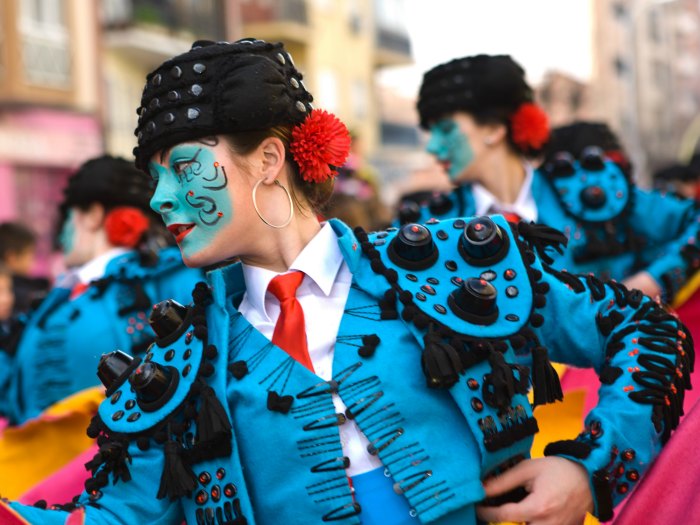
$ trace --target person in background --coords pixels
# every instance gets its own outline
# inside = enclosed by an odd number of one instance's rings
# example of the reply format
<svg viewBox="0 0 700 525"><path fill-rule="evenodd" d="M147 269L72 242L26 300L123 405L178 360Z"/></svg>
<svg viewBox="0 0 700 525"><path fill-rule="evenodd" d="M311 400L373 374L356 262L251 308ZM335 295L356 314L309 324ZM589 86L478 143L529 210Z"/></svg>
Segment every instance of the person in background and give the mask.
<svg viewBox="0 0 700 525"><path fill-rule="evenodd" d="M335 116L311 106L312 97L284 46L248 38L234 43L197 41L189 51L168 60L148 75L139 110L137 163L157 184L151 203L178 241L184 261L191 266L216 267L193 292L193 305L161 302L149 318L159 338L144 363L116 351L102 357L98 370L109 393L88 430L101 444L100 452L88 465L92 473L84 493L69 505L50 510L0 502L0 518L14 523L157 524L303 525L331 522L368 525L476 525L477 520L580 524L587 509L607 518L673 431L694 349L681 323L643 295L590 277L579 277L551 268L547 252L565 239L546 227L521 223L514 230L502 216L432 221L369 234L336 220L320 223L317 218L350 147L347 129ZM535 404L554 402L562 393L548 357L598 369L605 392L581 435L550 444L545 458L528 460L532 436L538 431L527 394L532 382ZM518 364L517 356L531 355L532 366Z"/></svg>
<svg viewBox="0 0 700 525"><path fill-rule="evenodd" d="M36 241L36 237L33 231L19 222L5 222L0 224L0 263L4 264L12 273L13 287L15 298L13 310L15 315L26 313L33 307L38 305L48 292L50 285L48 279L39 277L31 277L31 271L34 264Z"/></svg>
<svg viewBox="0 0 700 525"><path fill-rule="evenodd" d="M81 437L73 442L66 432L60 444L67 453L57 453L58 442L43 438L37 427L44 423L49 434L59 427L60 419L56 415L62 402L85 392L103 395L95 369L101 354L119 348L144 358L155 337L147 321L147 316L157 301L170 296L187 303L191 298L189 291L202 277L201 270L185 268L176 247L153 252L148 237L153 216L148 204L153 188L150 179L123 158L105 155L85 162L69 179L60 208L61 228L59 239L67 272L58 278L54 286L42 303L29 317L15 348L0 349L0 414L10 423L0 443L0 494L16 496L56 469L55 458L73 455L87 447L82 432L85 418L72 424ZM61 413L67 417L84 409L70 401ZM84 412L88 419L93 415L87 408ZM12 475L21 469L23 476Z"/></svg>
<svg viewBox="0 0 700 525"><path fill-rule="evenodd" d="M12 280L12 273L5 265L0 264L0 348L7 349L11 349L15 348L22 324L13 313L14 300L15 302Z"/></svg>
<svg viewBox="0 0 700 525"><path fill-rule="evenodd" d="M700 174L700 169L694 168L692 162L689 164L675 163L663 167L655 171L653 175L653 182L654 188L660 191L673 193L679 196L687 199L700 200L700 186L699 182ZM694 162L698 163L698 159Z"/></svg>

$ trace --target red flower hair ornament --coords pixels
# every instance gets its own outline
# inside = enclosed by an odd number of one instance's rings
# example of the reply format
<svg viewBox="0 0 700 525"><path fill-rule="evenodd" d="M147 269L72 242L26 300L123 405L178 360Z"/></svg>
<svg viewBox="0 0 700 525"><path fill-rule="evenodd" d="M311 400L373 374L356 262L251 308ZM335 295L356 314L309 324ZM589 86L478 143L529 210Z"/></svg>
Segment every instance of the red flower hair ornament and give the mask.
<svg viewBox="0 0 700 525"><path fill-rule="evenodd" d="M133 248L137 246L142 236L149 226L150 221L139 208L123 206L112 209L106 216L104 226L108 240L114 246Z"/></svg>
<svg viewBox="0 0 700 525"><path fill-rule="evenodd" d="M337 167L343 165L349 153L351 140L350 135L345 125L334 115L323 110L312 110L303 122L292 129L292 139L290 148L293 158L299 167L302 178L308 182L322 183L337 175Z"/></svg>
<svg viewBox="0 0 700 525"><path fill-rule="evenodd" d="M519 147L525 150L542 148L549 138L550 133L547 114L537 104L531 103L522 103L511 117L511 127L513 142Z"/></svg>

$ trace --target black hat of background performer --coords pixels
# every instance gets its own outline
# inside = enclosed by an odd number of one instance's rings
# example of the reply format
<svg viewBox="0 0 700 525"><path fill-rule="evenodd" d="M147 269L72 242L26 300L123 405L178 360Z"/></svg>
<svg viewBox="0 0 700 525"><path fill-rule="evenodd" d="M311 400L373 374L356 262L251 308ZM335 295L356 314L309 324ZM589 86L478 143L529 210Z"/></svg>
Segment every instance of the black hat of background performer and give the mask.
<svg viewBox="0 0 700 525"><path fill-rule="evenodd" d="M545 148L545 159L559 152L565 151L577 158L580 156L584 149L590 146L596 146L600 148L605 152L619 151L626 155L618 138L608 125L602 122L594 122L580 121L564 126L558 127L552 130L549 140Z"/></svg>
<svg viewBox="0 0 700 525"><path fill-rule="evenodd" d="M272 43L251 39L244 39L233 43L202 41L195 42L190 51L168 60L148 75L138 112L139 118L136 130L138 145L134 150L137 167L144 170L153 154L182 142L194 140L214 135L268 129L276 125L297 124L303 121L312 108L311 103L313 99L302 83L302 77L282 43Z"/></svg>
<svg viewBox="0 0 700 525"><path fill-rule="evenodd" d="M657 170L653 174L653 181L672 181L693 182L697 181L700 174L689 165L675 163L663 167Z"/></svg>
<svg viewBox="0 0 700 525"><path fill-rule="evenodd" d="M87 161L81 165L75 174L71 176L64 191L64 199L60 209L66 210L72 207L84 208L98 202L108 209L119 206L132 206L148 212L150 208L149 204L153 191L153 184L152 179L134 167L133 163L123 158L104 155Z"/></svg>
<svg viewBox="0 0 700 525"><path fill-rule="evenodd" d="M489 118L506 119L511 115L524 103L533 101L533 90L526 82L524 69L508 55L482 55L459 58L437 66L424 74L417 105L421 127L427 130L430 124L455 111L464 111L475 115Z"/></svg>

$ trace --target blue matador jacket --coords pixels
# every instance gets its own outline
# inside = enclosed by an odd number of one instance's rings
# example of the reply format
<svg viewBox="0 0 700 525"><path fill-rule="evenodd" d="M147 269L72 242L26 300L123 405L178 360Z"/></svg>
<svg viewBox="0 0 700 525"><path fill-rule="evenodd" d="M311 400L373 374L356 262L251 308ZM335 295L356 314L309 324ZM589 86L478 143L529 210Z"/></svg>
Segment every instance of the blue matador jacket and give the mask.
<svg viewBox="0 0 700 525"><path fill-rule="evenodd" d="M92 282L85 293L70 301L70 289L55 287L29 319L16 349L0 349L0 412L14 424L19 424L38 415L49 406L79 391L100 384L94 370L101 354L119 348L141 356L156 337L148 325L148 316L154 303L171 297L186 301L192 288L203 277L201 270L185 268L177 248L166 248L160 252L154 264L142 264L140 255L132 250L109 261L103 278Z"/></svg>
<svg viewBox="0 0 700 525"><path fill-rule="evenodd" d="M670 303L678 290L700 266L700 211L693 200L679 198L673 195L639 189L627 175L613 162L589 157L588 162L549 164L534 171L531 190L538 212L537 222L563 231L569 240L568 249L560 254L550 252L555 258L554 267L576 273L591 273L604 280L612 279L621 280L639 271L646 270L662 288L664 301ZM431 218L443 219L475 215L476 211L471 184L465 184L448 193L438 193L421 206L413 202L407 202L400 208L398 223L423 222Z"/></svg>
<svg viewBox="0 0 700 525"><path fill-rule="evenodd" d="M208 273L208 284L197 284L190 308L164 301L151 317L159 338L142 361L117 352L102 357L100 368L108 395L88 431L100 443L100 451L87 466L93 473L83 494L72 503L48 509L0 503L0 515L9 523L168 524L267 525L360 524L363 511L353 498L345 473L349 459L344 457L337 428L353 418L369 440L368 452L379 457L420 523L447 525L476 524L474 505L484 499L482 481L526 458L537 426L526 394L532 385L537 405L562 397L558 379L548 359L597 369L602 385L599 405L589 414L583 434L549 445L546 453L579 462L588 472L599 518L610 518L613 506L631 490L676 425L694 357L692 342L680 322L640 293L627 291L622 286L551 269L546 249L565 239L548 227L508 223L500 216L413 224L368 235L331 221L353 279L335 346L333 379L324 382L255 330L236 309L245 290L239 264ZM347 407L346 413L335 413L331 395L337 392ZM492 503L523 497L521 490Z"/></svg>

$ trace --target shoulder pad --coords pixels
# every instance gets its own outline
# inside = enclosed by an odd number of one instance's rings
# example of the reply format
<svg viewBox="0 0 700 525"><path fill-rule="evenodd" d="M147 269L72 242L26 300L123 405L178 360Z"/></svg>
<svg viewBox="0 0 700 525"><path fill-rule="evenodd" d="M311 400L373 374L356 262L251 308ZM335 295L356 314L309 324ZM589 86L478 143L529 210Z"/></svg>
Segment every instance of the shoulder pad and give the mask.
<svg viewBox="0 0 700 525"><path fill-rule="evenodd" d="M379 254L383 266L396 271L398 276L397 285L405 292L410 292L416 308L458 333L486 338L507 337L518 331L528 322L533 306L533 292L527 266L521 254L517 240L504 216L493 216L468 219L429 220L424 225L410 224L383 232L369 234L368 241ZM381 265L372 264L374 269Z"/></svg>
<svg viewBox="0 0 700 525"><path fill-rule="evenodd" d="M199 325L200 320L193 313L196 307L188 307L181 317L180 325L170 336L158 339L151 345L143 362L135 360L107 390L108 398L100 405L98 413L103 422L112 432L130 434L142 432L152 428L164 420L181 406L187 397L199 373L207 345L206 327ZM165 301L156 305L153 310L168 308L174 304L183 309L186 308L171 301ZM103 368L104 357L99 368Z"/></svg>
<svg viewBox="0 0 700 525"><path fill-rule="evenodd" d="M157 261L152 265L145 265L141 263L139 255L134 251L126 253L110 262L108 266L107 273L123 279L138 279L151 278L178 268L185 268L178 249L169 247L164 249L159 252Z"/></svg>
<svg viewBox="0 0 700 525"><path fill-rule="evenodd" d="M451 192L434 192L425 200L405 199L400 205L398 211L398 220L399 224L416 223L423 223L431 218L450 217L455 215L456 201L455 195Z"/></svg>
<svg viewBox="0 0 700 525"><path fill-rule="evenodd" d="M543 173L553 186L558 197L566 212L578 220L589 222L604 222L615 218L623 212L630 202L630 196L632 192L632 185L629 179L615 163L598 158L598 162L575 161L569 156L561 156L541 168Z"/></svg>

